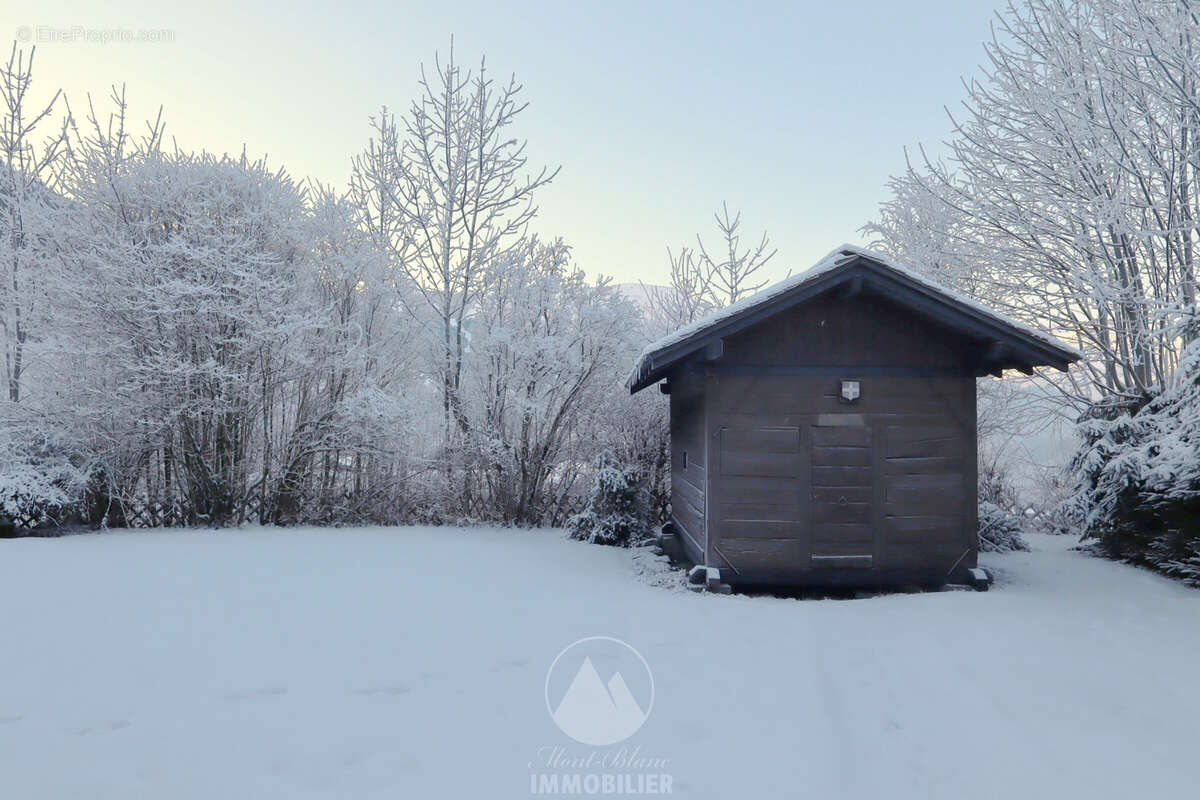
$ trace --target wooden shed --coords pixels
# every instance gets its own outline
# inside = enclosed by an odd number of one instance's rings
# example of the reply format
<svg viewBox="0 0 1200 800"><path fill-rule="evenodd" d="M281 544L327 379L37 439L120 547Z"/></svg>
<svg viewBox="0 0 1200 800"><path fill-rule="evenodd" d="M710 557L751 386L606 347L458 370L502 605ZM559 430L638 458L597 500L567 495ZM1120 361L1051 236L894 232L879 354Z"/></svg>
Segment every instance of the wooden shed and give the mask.
<svg viewBox="0 0 1200 800"><path fill-rule="evenodd" d="M1040 365L1066 370L1081 354L1046 334L1007 319L872 251L843 245L813 267L673 333L644 350L628 381L633 393L659 382L670 399L672 483L671 520L665 532L678 540L689 560L704 567L709 584L805 586L923 584L968 581L977 562L976 378L1012 368L1029 374Z"/></svg>

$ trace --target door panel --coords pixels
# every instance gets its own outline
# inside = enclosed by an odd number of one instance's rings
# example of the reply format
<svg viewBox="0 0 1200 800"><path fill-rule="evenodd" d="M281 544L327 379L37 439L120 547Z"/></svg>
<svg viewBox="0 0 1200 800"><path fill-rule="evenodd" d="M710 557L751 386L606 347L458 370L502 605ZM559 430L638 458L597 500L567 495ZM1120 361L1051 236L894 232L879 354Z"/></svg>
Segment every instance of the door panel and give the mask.
<svg viewBox="0 0 1200 800"><path fill-rule="evenodd" d="M897 422L887 426L884 483L884 519L885 555L889 565L918 565L943 562L951 565L969 545L971 534L963 510L974 498L969 462L971 458L970 437L955 427Z"/></svg>
<svg viewBox="0 0 1200 800"><path fill-rule="evenodd" d="M811 567L871 567L874 559L874 536L871 524L873 481L871 428L865 425L841 425L837 426L812 426L811 483Z"/></svg>
<svg viewBox="0 0 1200 800"><path fill-rule="evenodd" d="M728 427L721 430L719 441L719 480L710 501L716 513L714 518L716 555L721 562L744 568L795 568L805 564L804 522L801 512L801 485L807 464L802 452L800 427Z"/></svg>

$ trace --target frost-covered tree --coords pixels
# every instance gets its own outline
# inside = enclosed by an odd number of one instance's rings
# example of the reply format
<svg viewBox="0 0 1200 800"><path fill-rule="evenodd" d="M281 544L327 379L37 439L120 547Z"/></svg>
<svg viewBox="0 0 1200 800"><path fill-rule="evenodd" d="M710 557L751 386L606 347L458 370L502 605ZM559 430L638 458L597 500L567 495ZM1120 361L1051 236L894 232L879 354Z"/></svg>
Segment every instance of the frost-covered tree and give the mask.
<svg viewBox="0 0 1200 800"><path fill-rule="evenodd" d="M303 192L285 173L270 170L263 162L152 149L126 158L117 142L99 133L85 142L76 190L83 222L70 249L79 262L71 299L81 326L77 331L80 354L108 377L94 385L91 400L107 410L116 401L131 414L123 414L113 438L136 453L133 473L122 477L173 496L180 490L194 519L223 522L239 518L246 501L265 490L255 460L267 443L263 428L275 393L294 367L288 344L310 324L297 300L303 278L305 205Z"/></svg>
<svg viewBox="0 0 1200 800"><path fill-rule="evenodd" d="M486 501L480 513L490 511L506 521L521 523L561 523L577 490L580 461L586 464L595 448L630 357L638 324L637 309L605 280L591 281L570 259L570 250L563 241L544 242L532 237L494 264L470 327L468 414L479 487L471 501Z"/></svg>
<svg viewBox="0 0 1200 800"><path fill-rule="evenodd" d="M377 121L376 138L356 161L349 194L298 181L261 160L167 148L160 118L136 135L122 90L113 90L111 114L87 104L86 118L71 121L37 218L49 245L35 270L25 251L18 267L39 277L38 369L22 371L20 404L7 400L0 421L0 499L26 522L84 515L95 525L223 524L251 520L284 524L308 522L493 520L517 524L561 524L585 504L596 453L608 447L634 472L665 460L663 444L646 432L643 398L630 399L621 381L641 339L639 311L603 278L589 279L560 240L541 240L526 230L534 215L532 192L555 176L548 170L526 176L524 145L513 141L510 127L522 108L516 83L495 84L486 71L463 75L452 59L421 83L425 93L402 119L384 113Z"/></svg>
<svg viewBox="0 0 1200 800"><path fill-rule="evenodd" d="M758 273L770 262L777 252L770 244L767 234L763 233L757 244L743 246L740 233L741 221L740 211L731 216L728 205L723 203L721 211L713 215L720 237L719 245L707 247L702 238L697 234L699 259L706 271L708 300L716 307L724 307L758 291L768 283Z"/></svg>
<svg viewBox="0 0 1200 800"><path fill-rule="evenodd" d="M172 520L221 524L246 519L297 521L395 520L401 516L414 471L410 442L419 410L411 401L414 329L386 255L358 225L358 207L324 186L306 188L261 160L162 150L157 133L138 143L125 132L122 102L110 123L92 117L89 130L74 146L70 240L74 276L60 302L67 318L65 357L73 360L70 413L76 428L89 430L108 490L109 524L120 524L125 501L141 501Z"/></svg>
<svg viewBox="0 0 1200 800"><path fill-rule="evenodd" d="M46 295L52 282L48 280L56 244L52 220L58 196L51 190L66 146L66 120L59 124L54 115L63 104L60 91L51 93L48 100L36 101L32 95L34 50L23 51L14 44L8 62L0 66L0 196L0 346L3 350L5 394L12 403L21 400L23 380L28 361L30 344L39 337L38 325L47 313Z"/></svg>
<svg viewBox="0 0 1200 800"><path fill-rule="evenodd" d="M649 286L642 284L647 296L647 338L652 340L758 291L767 283L760 274L776 254L765 231L755 245L744 247L741 238L741 211L731 214L727 204L723 204L721 210L713 214L720 240L715 244L706 244L698 233L696 247L683 246L676 251L668 248L669 270L668 284L664 286Z"/></svg>
<svg viewBox="0 0 1200 800"><path fill-rule="evenodd" d="M529 221L535 216L534 192L555 178L558 169L527 173L526 142L514 138L511 129L526 105L520 98L521 87L513 77L497 84L482 58L477 71L462 70L451 47L447 61L435 58L432 72L421 69L420 96L400 119L385 108L372 121L374 134L365 151L355 159L351 188L364 216L366 226L416 290L415 317L422 321L435 354L434 372L441 388L446 445L470 432L462 392L464 366L468 344L467 323L482 295L492 263L508 257L510 249L520 246Z"/></svg>
<svg viewBox="0 0 1200 800"><path fill-rule="evenodd" d="M405 513L421 452L413 435L421 409L411 396L416 377L415 327L400 303L401 292L385 254L356 223L358 209L345 197L326 187L314 186L309 194L310 208L305 229L305 263L311 268L302 275L298 305L308 323L292 344L291 366L279 381L265 380L263 386L274 387L274 395L265 398L263 473L272 477L267 516L275 522L393 520Z"/></svg>
<svg viewBox="0 0 1200 800"><path fill-rule="evenodd" d="M893 197L883 205L880 221L868 227L881 247L901 257L943 269L992 304L1032 324L1079 343L1089 357L1059 388L1077 408L1108 395L1138 404L1172 381L1182 344L1196 337L1196 282L1194 255L1200 206L1195 137L1200 119L1200 65L1193 42L1200 27L1190 2L1147 3L1112 0L1028 0L1002 13L994 39L986 45L985 75L970 83L962 112L955 114L945 162L923 158L891 182Z"/></svg>
<svg viewBox="0 0 1200 800"><path fill-rule="evenodd" d="M716 308L710 296L711 276L702 259L693 248L683 247L676 252L668 248L669 272L668 284L664 286L641 284L646 297L645 316L648 330L645 338L651 342L679 327L689 324L705 316Z"/></svg>

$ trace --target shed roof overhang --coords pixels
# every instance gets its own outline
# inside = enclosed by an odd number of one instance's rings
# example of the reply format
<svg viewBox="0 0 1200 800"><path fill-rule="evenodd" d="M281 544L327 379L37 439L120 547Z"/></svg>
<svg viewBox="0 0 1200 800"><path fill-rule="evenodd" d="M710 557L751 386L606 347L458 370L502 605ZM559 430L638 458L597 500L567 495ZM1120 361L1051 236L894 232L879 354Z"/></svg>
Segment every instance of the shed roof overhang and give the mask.
<svg viewBox="0 0 1200 800"><path fill-rule="evenodd" d="M751 327L784 310L830 292L841 291L848 297L874 293L948 328L978 345L976 362L967 366L977 375L997 374L1011 367L1029 374L1037 366L1050 366L1064 371L1082 355L1049 335L1006 318L872 251L845 245L833 252L807 272L794 276L677 331L644 349L627 381L634 393L668 376L685 363L716 351L722 339Z"/></svg>

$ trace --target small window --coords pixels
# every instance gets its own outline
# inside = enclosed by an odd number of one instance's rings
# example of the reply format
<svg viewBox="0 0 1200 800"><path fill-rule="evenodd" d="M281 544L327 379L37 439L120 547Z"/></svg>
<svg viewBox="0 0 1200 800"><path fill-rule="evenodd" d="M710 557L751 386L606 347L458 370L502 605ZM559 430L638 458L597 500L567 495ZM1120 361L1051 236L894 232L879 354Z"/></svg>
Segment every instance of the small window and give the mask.
<svg viewBox="0 0 1200 800"><path fill-rule="evenodd" d="M688 466L688 454L687 450L682 450L682 469L686 470Z"/></svg>

